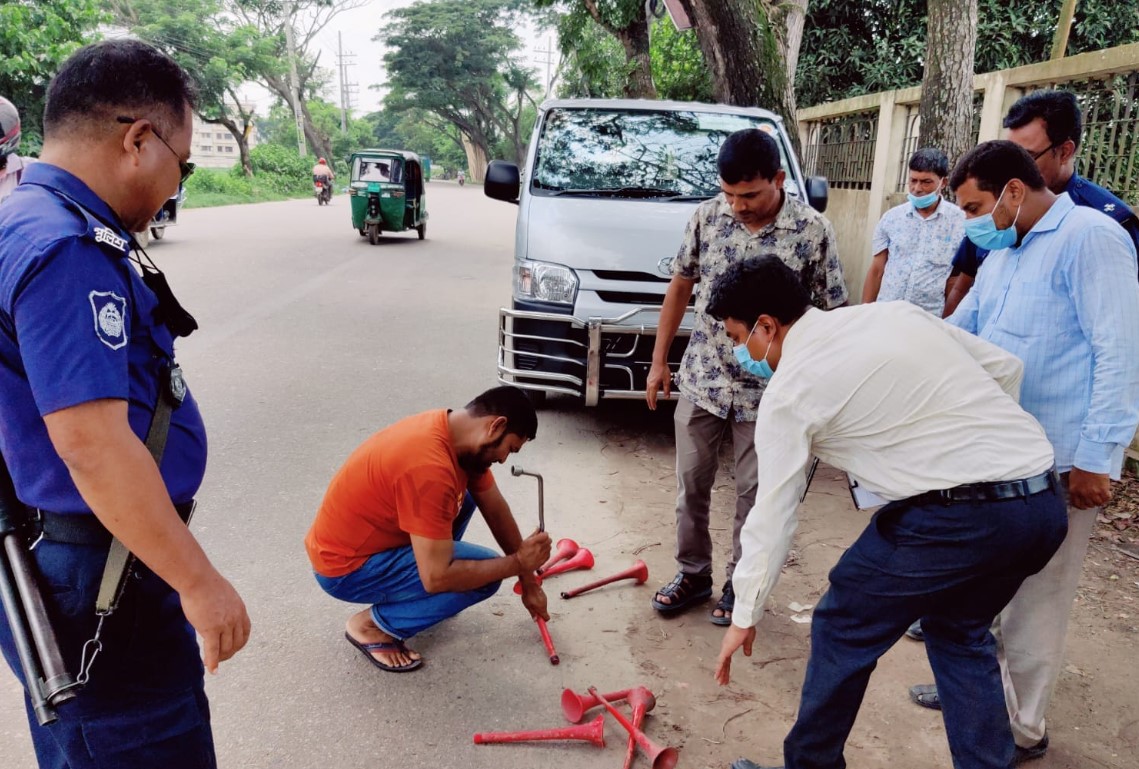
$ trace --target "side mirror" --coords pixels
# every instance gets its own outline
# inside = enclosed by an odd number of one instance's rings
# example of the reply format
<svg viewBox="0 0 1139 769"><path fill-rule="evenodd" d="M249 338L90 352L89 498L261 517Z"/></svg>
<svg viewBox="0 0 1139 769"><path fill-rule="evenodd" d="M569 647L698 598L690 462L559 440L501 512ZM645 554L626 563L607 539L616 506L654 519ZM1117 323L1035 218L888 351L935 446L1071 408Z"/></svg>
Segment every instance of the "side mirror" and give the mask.
<svg viewBox="0 0 1139 769"><path fill-rule="evenodd" d="M516 204L519 202L521 182L519 168L514 163L498 160L489 162L484 183L484 194L490 198Z"/></svg>
<svg viewBox="0 0 1139 769"><path fill-rule="evenodd" d="M822 213L826 210L828 202L829 192L829 186L826 177L818 176L813 176L806 179L806 193L807 199L811 207Z"/></svg>

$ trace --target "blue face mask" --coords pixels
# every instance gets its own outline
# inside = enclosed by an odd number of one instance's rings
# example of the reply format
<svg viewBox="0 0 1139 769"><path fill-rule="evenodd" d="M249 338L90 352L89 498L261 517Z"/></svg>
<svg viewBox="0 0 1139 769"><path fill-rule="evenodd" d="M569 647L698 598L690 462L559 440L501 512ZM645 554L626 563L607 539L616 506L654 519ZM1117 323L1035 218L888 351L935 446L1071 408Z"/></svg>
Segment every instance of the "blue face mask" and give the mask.
<svg viewBox="0 0 1139 769"><path fill-rule="evenodd" d="M739 365L747 372L760 378L769 379L773 376L774 372L767 360L767 355L770 351L771 343L769 342L768 348L762 360L758 361L753 360L750 355L747 348L747 343L754 333L755 325L752 329L744 343L734 347L734 352Z"/></svg>
<svg viewBox="0 0 1139 769"><path fill-rule="evenodd" d="M991 251L1011 247L1017 242L1017 234L1015 224L1019 214L1019 206L1012 222L1008 228L1002 229L997 228L993 219L992 212L966 221L965 226L965 234L977 247ZM995 211L1005 191L1003 188L1001 193L993 210Z"/></svg>
<svg viewBox="0 0 1139 769"><path fill-rule="evenodd" d="M940 189L926 195L918 197L912 194L907 194L907 198L914 208L920 210L928 208L934 205L940 199Z"/></svg>

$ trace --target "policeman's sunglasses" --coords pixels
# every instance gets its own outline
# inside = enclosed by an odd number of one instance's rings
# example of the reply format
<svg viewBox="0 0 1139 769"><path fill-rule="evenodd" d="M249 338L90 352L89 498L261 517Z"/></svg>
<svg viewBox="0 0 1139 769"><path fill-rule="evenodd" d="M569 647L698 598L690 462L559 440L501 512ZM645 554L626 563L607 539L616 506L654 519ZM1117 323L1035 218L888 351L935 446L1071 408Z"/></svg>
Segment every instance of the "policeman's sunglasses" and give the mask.
<svg viewBox="0 0 1139 769"><path fill-rule="evenodd" d="M180 183L184 183L194 172L197 166L194 163L183 161L178 153L174 149L157 131L152 124L150 130L174 155L178 162L181 175ZM118 123L130 125L136 122L140 119L123 115L116 118Z"/></svg>
<svg viewBox="0 0 1139 769"><path fill-rule="evenodd" d="M1039 160L1043 155L1061 145L1062 143L1053 143L1038 152L1031 155L1034 162Z"/></svg>

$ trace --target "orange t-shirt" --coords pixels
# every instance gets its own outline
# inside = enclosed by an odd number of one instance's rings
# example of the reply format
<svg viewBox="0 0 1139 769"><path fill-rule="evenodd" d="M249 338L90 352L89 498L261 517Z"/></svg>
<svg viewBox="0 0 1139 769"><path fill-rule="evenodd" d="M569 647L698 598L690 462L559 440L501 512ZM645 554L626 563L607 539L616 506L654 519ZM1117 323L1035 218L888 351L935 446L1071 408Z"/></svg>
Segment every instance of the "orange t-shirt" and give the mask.
<svg viewBox="0 0 1139 769"><path fill-rule="evenodd" d="M479 493L495 485L490 471L470 480L460 467L450 439L447 410L436 410L408 417L374 434L355 450L331 481L315 520L306 537L305 546L315 572L331 578L350 573L361 566L372 554L411 544L410 535L439 540L451 540L453 524L468 488Z"/></svg>

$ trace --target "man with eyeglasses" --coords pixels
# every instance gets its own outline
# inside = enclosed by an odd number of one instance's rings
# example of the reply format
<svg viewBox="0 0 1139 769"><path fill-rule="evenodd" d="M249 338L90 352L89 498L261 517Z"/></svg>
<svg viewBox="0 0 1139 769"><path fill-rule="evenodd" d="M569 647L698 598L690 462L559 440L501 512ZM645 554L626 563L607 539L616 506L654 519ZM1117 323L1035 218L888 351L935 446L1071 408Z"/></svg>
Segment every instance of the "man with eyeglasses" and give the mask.
<svg viewBox="0 0 1139 769"><path fill-rule="evenodd" d="M1075 163L1082 136L1082 114L1074 93L1061 90L1039 90L1026 95L1013 104L1004 120L1008 139L1024 148L1033 158L1048 188L1057 195L1067 193L1074 203L1101 211L1122 225L1135 246L1139 250L1139 220L1128 204L1113 193L1076 173ZM949 317L973 284L978 271L988 252L964 238L955 255L950 279L953 283L942 316Z"/></svg>
<svg viewBox="0 0 1139 769"><path fill-rule="evenodd" d="M28 707L32 741L40 767L143 769L215 769L216 762L201 658L211 672L245 645L251 626L241 597L211 563L185 524L206 467L206 436L201 415L174 359L173 340L197 328L149 260L132 263L133 238L194 169L189 160L194 89L188 75L170 58L138 40L112 40L81 48L63 65L48 87L41 161L30 167L0 213L0 446L20 501L28 510L30 554L69 672L85 682L75 698L58 706L58 721L41 727ZM0 650L25 685L8 622L0 618ZM129 551L137 560L132 568L116 559ZM93 659L83 653L95 639L100 650Z"/></svg>

